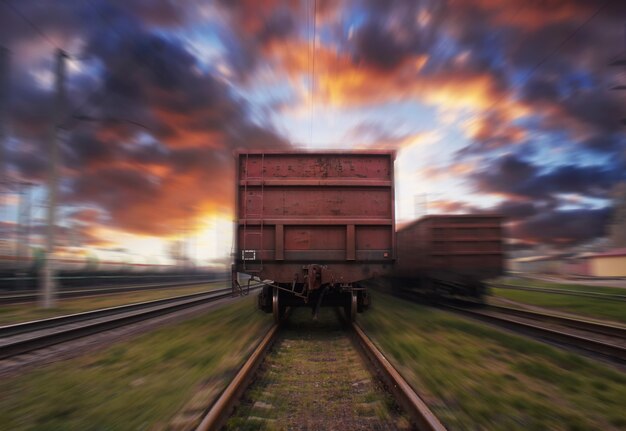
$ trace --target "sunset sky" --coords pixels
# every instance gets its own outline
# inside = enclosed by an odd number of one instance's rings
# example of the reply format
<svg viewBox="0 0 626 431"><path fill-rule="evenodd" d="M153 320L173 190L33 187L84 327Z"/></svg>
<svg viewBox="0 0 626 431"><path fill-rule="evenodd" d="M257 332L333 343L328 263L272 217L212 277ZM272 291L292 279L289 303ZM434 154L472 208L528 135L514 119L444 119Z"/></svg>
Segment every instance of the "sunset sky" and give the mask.
<svg viewBox="0 0 626 431"><path fill-rule="evenodd" d="M563 247L588 243L605 235L611 208L611 189L626 178L626 141L622 119L626 117L626 92L611 91L616 84L626 85L626 67L610 67L610 62L626 58L626 2L544 0L318 1L92 0L9 0L0 2L0 44L11 51L7 129L7 174L34 183L33 235L42 235L47 162L46 139L50 127L55 48L68 52L68 99L62 144L62 171L59 240L63 253L90 253L105 258L121 255L135 262L167 262L167 242L188 232L191 254L203 262L230 253L230 222L233 216L233 151L237 149L396 149L397 221L411 220L420 212L497 212L509 217L508 236L519 245L547 244ZM16 198L5 193L1 220L5 239L14 236ZM41 245L41 236L33 236L33 246Z"/></svg>

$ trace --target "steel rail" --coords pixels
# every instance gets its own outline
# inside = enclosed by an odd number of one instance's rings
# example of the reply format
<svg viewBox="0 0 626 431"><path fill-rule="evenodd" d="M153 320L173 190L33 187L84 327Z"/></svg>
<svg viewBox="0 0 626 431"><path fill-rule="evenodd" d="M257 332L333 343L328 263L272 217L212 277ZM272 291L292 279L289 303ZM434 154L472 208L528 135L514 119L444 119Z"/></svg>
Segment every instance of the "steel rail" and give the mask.
<svg viewBox="0 0 626 431"><path fill-rule="evenodd" d="M1 327L0 332L4 335L0 339L0 359L7 358L101 332L167 314L232 296L232 288L217 290L140 303L63 316Z"/></svg>
<svg viewBox="0 0 626 431"><path fill-rule="evenodd" d="M579 318L575 318L557 314L541 312L505 306L489 304L482 305L487 309L537 320L547 321L556 323L573 328L610 336L626 339L626 326L615 325Z"/></svg>
<svg viewBox="0 0 626 431"><path fill-rule="evenodd" d="M357 323L353 322L351 326L364 353L387 383L389 389L393 394L400 405L411 418L419 430L428 431L446 431L445 427L439 420L426 404L380 351L367 336Z"/></svg>
<svg viewBox="0 0 626 431"><path fill-rule="evenodd" d="M447 431L445 428L424 402L372 342L356 323L352 323L351 327L363 352L375 369L383 378L398 402L405 410L419 430L428 431ZM198 431L218 430L224 425L237 401L243 394L250 381L276 339L280 328L279 324L274 324L230 383L210 408L196 429Z"/></svg>
<svg viewBox="0 0 626 431"><path fill-rule="evenodd" d="M89 289L69 290L60 290L57 295L60 299L85 297L119 293L148 290L153 290L164 289L172 287L178 287L223 282L227 279L217 279L205 281L192 280L166 283L156 283L137 285L129 285L117 287L110 286L100 287L94 287ZM40 295L37 291L30 290L26 292L18 292L10 294L0 294L0 304L11 304L28 303L36 301Z"/></svg>
<svg viewBox="0 0 626 431"><path fill-rule="evenodd" d="M255 372L262 362L270 348L276 339L280 325L275 323L270 329L248 359L240 369L234 378L221 394L208 411L201 422L195 430L200 431L217 430L224 424L231 412L237 401L243 394L246 388L249 384Z"/></svg>
<svg viewBox="0 0 626 431"><path fill-rule="evenodd" d="M120 314L124 312L152 307L158 305L171 303L186 299L190 299L207 295L207 294L231 291L231 289L224 288L210 291L206 291L142 302L128 304L65 315L31 321L22 322L3 326L0 326L0 339L22 333L51 328L62 325L93 319L110 315Z"/></svg>
<svg viewBox="0 0 626 431"><path fill-rule="evenodd" d="M531 333L538 337L565 344L594 354L603 356L619 363L626 363L626 348L618 345L578 335L533 324L510 319L504 316L497 316L478 310L447 305L439 305L443 308L460 314L464 314L473 317L511 329Z"/></svg>
<svg viewBox="0 0 626 431"><path fill-rule="evenodd" d="M488 283L487 286L491 288L499 288L511 290L515 290L530 291L534 292L556 294L572 296L591 297L591 298L615 301L626 301L626 295L596 292L571 290L570 289L544 288L503 284Z"/></svg>

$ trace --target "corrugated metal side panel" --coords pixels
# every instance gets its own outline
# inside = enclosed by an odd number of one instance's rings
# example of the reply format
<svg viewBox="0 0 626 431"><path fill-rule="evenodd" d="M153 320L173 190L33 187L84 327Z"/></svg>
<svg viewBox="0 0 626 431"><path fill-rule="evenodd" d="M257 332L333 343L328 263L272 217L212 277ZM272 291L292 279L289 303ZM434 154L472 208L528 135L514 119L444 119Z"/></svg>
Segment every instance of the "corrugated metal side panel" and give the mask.
<svg viewBox="0 0 626 431"><path fill-rule="evenodd" d="M338 218L377 219L386 221L391 219L391 211L392 197L389 192L390 187L352 187L309 185L292 186L276 186L270 187L248 186L245 192L241 187L239 193L239 200L247 205L248 212L253 211L251 219L267 219L271 220L290 219L320 219ZM242 205L239 210L239 219L245 218L246 206ZM263 201L263 210L259 207ZM253 216L258 213L258 217Z"/></svg>
<svg viewBox="0 0 626 431"><path fill-rule="evenodd" d="M352 153L267 153L240 153L237 158L237 251L239 260L243 249L254 250L254 257L264 261L391 261L395 257L393 168L394 156L393 152L383 153L356 152Z"/></svg>
<svg viewBox="0 0 626 431"><path fill-rule="evenodd" d="M399 274L409 276L415 273L436 270L469 274L488 274L496 275L502 273L504 264L502 240L502 218L498 216L489 217L483 216L457 215L441 215L428 217L413 223L397 233L398 248L398 257L397 268Z"/></svg>

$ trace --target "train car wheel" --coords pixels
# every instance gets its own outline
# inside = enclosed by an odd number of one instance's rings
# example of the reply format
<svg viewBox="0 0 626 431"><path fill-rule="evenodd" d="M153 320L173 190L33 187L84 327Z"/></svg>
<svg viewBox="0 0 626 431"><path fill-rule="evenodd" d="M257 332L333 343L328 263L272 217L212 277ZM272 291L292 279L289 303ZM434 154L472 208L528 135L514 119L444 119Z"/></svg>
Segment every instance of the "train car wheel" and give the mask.
<svg viewBox="0 0 626 431"><path fill-rule="evenodd" d="M272 301L272 309L275 323L280 323L284 313L283 312L284 308L282 307L281 306L279 299L280 295L279 294L279 289L275 287L273 288Z"/></svg>
<svg viewBox="0 0 626 431"><path fill-rule="evenodd" d="M355 292L351 292L349 299L348 297L348 302L345 307L345 311L346 317L349 322L354 322L356 319L358 302L357 293Z"/></svg>

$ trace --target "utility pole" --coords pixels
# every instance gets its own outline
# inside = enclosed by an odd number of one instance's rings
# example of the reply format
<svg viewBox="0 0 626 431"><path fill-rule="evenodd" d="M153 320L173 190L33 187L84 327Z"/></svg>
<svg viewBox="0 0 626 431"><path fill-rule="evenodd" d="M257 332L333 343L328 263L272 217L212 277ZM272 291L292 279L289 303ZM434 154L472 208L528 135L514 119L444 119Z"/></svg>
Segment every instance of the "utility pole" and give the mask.
<svg viewBox="0 0 626 431"><path fill-rule="evenodd" d="M8 98L9 62L9 51L7 48L0 46L0 223L5 217L5 211L7 207L5 200L10 190L9 183L6 173L6 149L7 127L6 125ZM9 244L8 233L0 232L0 255L8 255Z"/></svg>
<svg viewBox="0 0 626 431"><path fill-rule="evenodd" d="M7 133L6 128L6 123L8 99L9 62L9 50L4 47L0 47L0 190L4 191L6 184L6 149L5 151ZM4 203L0 203L0 205L4 205Z"/></svg>
<svg viewBox="0 0 626 431"><path fill-rule="evenodd" d="M16 275L16 286L18 289L25 286L23 282L27 274L26 265L23 261L27 261L30 257L30 239L31 217L32 203L30 189L32 184L26 181L17 183L17 188L19 201L18 206L18 216L16 238L16 260L18 263L18 269Z"/></svg>
<svg viewBox="0 0 626 431"><path fill-rule="evenodd" d="M65 60L68 56L61 49L57 49L55 67L55 101L52 114L52 124L49 139L49 164L48 187L47 227L46 244L46 254L43 263L41 278L42 285L41 306L45 308L52 308L56 302L55 254L56 212L59 176L59 135L61 123L65 118Z"/></svg>

